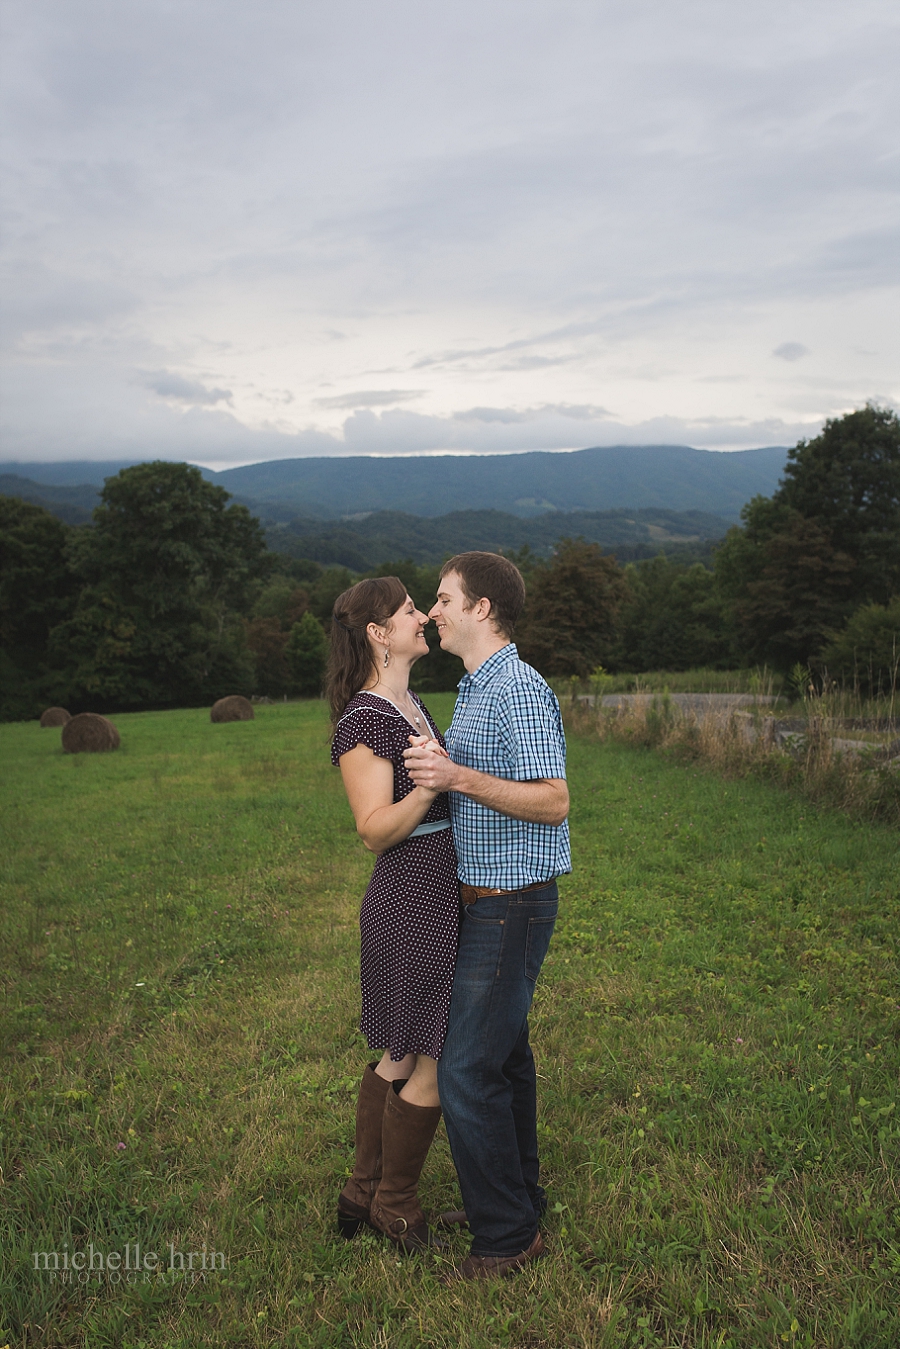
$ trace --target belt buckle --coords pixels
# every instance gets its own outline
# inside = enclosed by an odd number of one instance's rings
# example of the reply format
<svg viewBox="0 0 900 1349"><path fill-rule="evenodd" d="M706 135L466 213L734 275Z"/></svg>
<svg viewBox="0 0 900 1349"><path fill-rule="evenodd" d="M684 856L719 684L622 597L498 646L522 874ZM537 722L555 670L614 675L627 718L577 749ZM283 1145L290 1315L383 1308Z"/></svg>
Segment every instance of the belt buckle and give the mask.
<svg viewBox="0 0 900 1349"><path fill-rule="evenodd" d="M508 894L513 892L494 887L475 886L460 882L459 887L461 900L465 907L481 898Z"/></svg>

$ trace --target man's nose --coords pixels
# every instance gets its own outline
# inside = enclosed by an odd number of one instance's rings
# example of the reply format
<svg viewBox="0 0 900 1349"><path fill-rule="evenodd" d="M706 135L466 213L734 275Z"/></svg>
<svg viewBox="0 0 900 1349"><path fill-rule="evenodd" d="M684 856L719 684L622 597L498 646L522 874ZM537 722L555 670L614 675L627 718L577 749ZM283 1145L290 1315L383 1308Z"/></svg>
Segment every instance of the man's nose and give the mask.
<svg viewBox="0 0 900 1349"><path fill-rule="evenodd" d="M439 608L437 604L428 612L428 618L433 621L436 621L439 612Z"/></svg>

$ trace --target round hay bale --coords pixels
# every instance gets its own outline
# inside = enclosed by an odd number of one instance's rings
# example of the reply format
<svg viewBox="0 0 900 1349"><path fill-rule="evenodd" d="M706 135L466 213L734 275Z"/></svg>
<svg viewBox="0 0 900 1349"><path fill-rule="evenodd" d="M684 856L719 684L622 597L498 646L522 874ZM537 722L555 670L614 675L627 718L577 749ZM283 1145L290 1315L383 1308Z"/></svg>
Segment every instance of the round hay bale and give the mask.
<svg viewBox="0 0 900 1349"><path fill-rule="evenodd" d="M120 746L120 736L114 724L106 718L98 714L83 713L70 718L62 728L62 748L65 753L104 752L116 749Z"/></svg>
<svg viewBox="0 0 900 1349"><path fill-rule="evenodd" d="M45 728L48 727L59 727L64 725L71 719L68 711L61 707L50 707L43 712L40 718L40 726Z"/></svg>
<svg viewBox="0 0 900 1349"><path fill-rule="evenodd" d="M213 723L222 723L238 721L246 721L254 719L254 710L249 700L239 695L231 695L218 700L211 709L210 718Z"/></svg>

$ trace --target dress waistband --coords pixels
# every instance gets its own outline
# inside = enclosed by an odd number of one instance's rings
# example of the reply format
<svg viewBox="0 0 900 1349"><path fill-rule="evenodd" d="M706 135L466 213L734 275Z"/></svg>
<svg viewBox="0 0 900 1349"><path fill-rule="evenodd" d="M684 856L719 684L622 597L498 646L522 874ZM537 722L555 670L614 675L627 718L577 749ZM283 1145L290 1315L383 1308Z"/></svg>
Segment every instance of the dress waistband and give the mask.
<svg viewBox="0 0 900 1349"><path fill-rule="evenodd" d="M408 835L408 838L414 838L423 836L452 827L450 819L444 819L426 823L422 823Z"/></svg>

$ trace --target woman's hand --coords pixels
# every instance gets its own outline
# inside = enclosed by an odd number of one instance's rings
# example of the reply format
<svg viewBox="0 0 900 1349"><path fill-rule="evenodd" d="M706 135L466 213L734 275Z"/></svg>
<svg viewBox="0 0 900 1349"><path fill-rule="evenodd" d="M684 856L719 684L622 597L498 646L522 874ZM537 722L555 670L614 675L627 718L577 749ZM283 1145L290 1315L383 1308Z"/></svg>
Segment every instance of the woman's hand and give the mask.
<svg viewBox="0 0 900 1349"><path fill-rule="evenodd" d="M421 749L429 751L445 758L449 758L449 754L439 741L432 737L410 735L408 738L411 746Z"/></svg>

